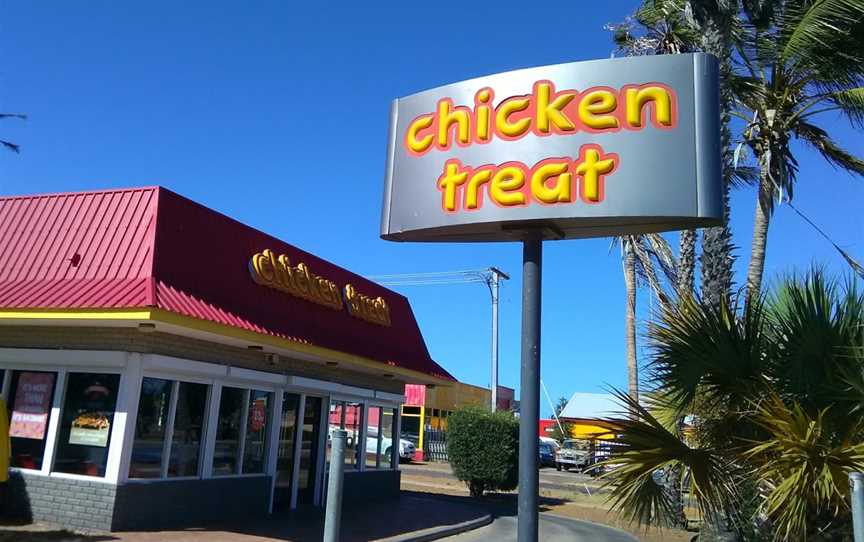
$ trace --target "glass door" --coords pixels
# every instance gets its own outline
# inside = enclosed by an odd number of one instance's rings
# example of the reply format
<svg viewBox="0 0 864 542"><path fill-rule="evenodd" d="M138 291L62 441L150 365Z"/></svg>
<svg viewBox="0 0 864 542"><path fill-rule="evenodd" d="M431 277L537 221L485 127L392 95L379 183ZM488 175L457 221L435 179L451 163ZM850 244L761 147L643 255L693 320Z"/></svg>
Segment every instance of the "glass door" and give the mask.
<svg viewBox="0 0 864 542"><path fill-rule="evenodd" d="M290 506L292 474L293 470L295 442L297 431L297 417L299 409L300 395L285 392L282 405L282 413L277 455L276 478L274 493L274 510L287 510Z"/></svg>
<svg viewBox="0 0 864 542"><path fill-rule="evenodd" d="M301 452L298 477L298 504L312 504L314 499L314 492L319 439L321 428L321 418L322 398L307 396L304 411L301 441Z"/></svg>

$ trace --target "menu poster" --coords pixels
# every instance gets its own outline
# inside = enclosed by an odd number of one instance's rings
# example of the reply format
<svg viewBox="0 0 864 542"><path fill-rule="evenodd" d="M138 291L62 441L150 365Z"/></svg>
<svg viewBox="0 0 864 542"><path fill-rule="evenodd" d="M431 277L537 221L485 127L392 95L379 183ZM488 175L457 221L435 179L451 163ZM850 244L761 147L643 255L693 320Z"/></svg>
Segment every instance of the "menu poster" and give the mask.
<svg viewBox="0 0 864 542"><path fill-rule="evenodd" d="M108 416L98 412L86 412L77 416L72 422L69 439L69 444L73 444L100 447L107 447L108 441L110 430L110 422Z"/></svg>
<svg viewBox="0 0 864 542"><path fill-rule="evenodd" d="M54 385L55 373L43 373L23 372L19 374L9 431L10 437L40 440L44 439L46 430L52 392Z"/></svg>
<svg viewBox="0 0 864 542"><path fill-rule="evenodd" d="M257 432L264 428L266 424L266 399L262 398L258 398L253 401L249 416L250 431Z"/></svg>

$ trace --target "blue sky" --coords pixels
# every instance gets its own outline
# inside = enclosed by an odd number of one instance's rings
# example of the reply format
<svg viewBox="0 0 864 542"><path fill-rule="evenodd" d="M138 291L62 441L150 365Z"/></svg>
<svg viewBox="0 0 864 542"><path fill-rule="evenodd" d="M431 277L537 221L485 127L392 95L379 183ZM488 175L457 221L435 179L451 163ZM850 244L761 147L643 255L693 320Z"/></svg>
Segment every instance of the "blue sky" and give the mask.
<svg viewBox="0 0 864 542"><path fill-rule="evenodd" d="M557 4L551 22L526 12L526 3L470 6L463 2L387 3L217 2L0 2L0 111L28 113L29 120L0 123L0 137L22 144L22 154L0 153L0 194L16 194L160 184L362 274L405 273L499 267L512 274L501 295L501 384L518 387L521 247L516 244L415 244L383 242L378 235L389 106L393 98L462 79L523 67L608 57L613 48L604 24L621 20L637 2ZM542 376L553 398L579 391L599 391L603 385L625 386L624 291L620 259L606 239L546 243L544 276ZM482 285L401 288L411 299L432 355L460 379L475 384L489 384L489 291ZM849 252L864 259L864 182L833 170L811 151L800 149L801 169L794 202ZM832 270L843 270L843 263L830 246L788 208L780 208L770 230L766 277L821 261ZM737 281L743 281L751 237L754 192L745 188L734 193L732 222L737 250ZM850 150L864 155L861 136L833 117L820 120ZM649 300L641 295L642 318Z"/></svg>

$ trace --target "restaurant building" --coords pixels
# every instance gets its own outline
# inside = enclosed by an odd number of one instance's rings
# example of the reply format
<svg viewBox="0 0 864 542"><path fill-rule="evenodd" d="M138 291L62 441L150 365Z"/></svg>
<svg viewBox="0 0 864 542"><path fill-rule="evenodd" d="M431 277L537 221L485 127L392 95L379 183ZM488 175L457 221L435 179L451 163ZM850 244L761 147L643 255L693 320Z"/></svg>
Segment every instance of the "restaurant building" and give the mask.
<svg viewBox="0 0 864 542"><path fill-rule="evenodd" d="M447 387L454 379L430 357L407 298L161 187L132 189L0 198L0 392L9 406L12 452L11 507L21 516L78 529L117 530L203 524L217 519L248 518L323 503L329 457L329 431L340 426L350 431L345 457L345 502L398 495L400 454L412 454L398 440L405 383Z"/></svg>

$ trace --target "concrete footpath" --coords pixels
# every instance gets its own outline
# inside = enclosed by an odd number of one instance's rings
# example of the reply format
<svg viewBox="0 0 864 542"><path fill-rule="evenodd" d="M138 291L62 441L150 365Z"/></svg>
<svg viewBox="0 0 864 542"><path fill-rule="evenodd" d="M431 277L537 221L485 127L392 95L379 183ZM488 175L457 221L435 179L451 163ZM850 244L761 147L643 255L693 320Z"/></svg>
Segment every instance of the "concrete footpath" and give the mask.
<svg viewBox="0 0 864 542"><path fill-rule="evenodd" d="M606 526L583 521L546 514L540 514L540 520L539 539L545 542L639 542L636 538L625 532ZM461 534L442 539L443 542L479 542L484 541L507 542L516 541L517 519L513 516L503 516L497 518L489 525Z"/></svg>

